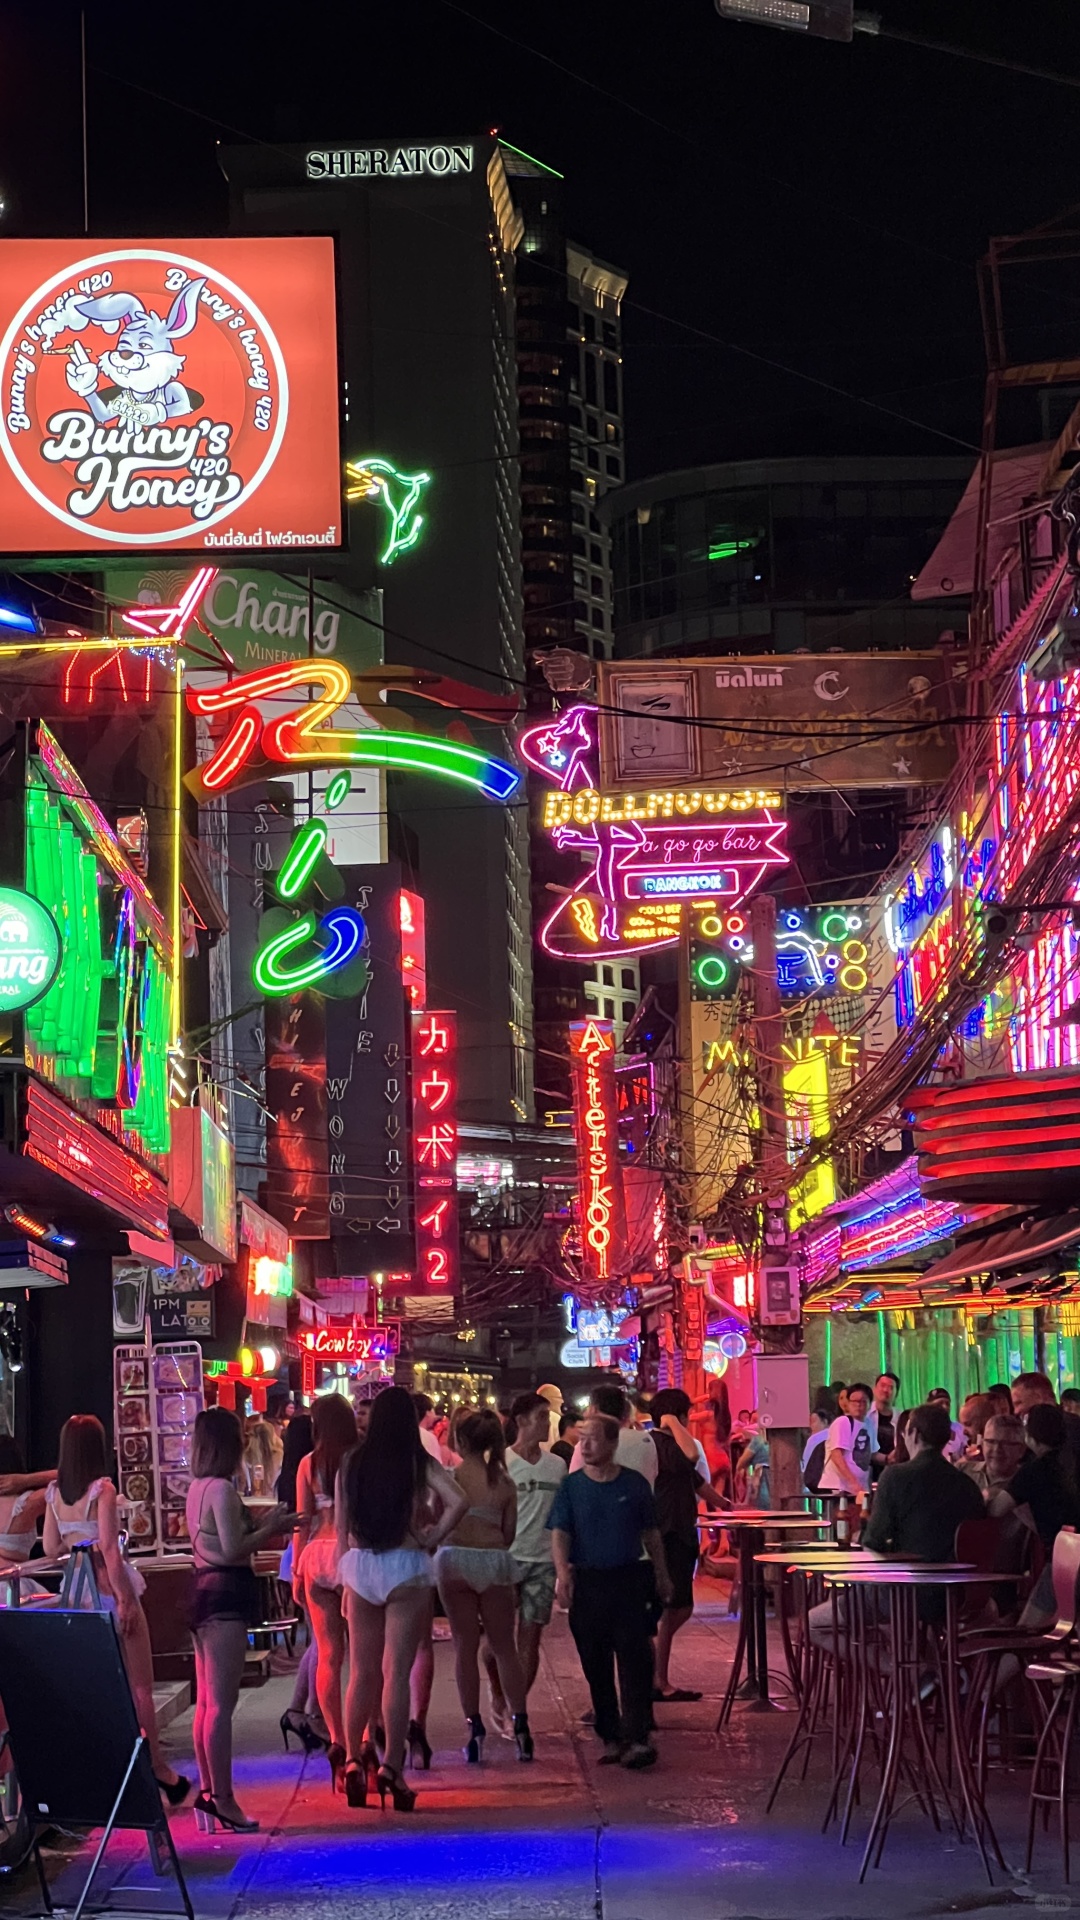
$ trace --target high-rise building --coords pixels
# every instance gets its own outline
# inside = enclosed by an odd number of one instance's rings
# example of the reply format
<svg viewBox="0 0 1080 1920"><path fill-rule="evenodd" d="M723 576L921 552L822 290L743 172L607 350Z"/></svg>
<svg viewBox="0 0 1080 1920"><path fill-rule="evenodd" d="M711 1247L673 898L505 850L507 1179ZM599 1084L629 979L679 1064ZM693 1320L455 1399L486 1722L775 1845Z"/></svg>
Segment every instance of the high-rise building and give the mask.
<svg viewBox="0 0 1080 1920"><path fill-rule="evenodd" d="M333 232L338 250L344 442L348 461L380 460L420 488L420 535L405 551L388 551L386 498L358 499L347 510L347 552L318 554L317 575L359 591L381 588L386 659L470 683L496 696L515 692L524 680L515 362L515 254L523 232L496 142L489 138L428 144L233 148L222 151L234 226L246 232ZM390 850L401 860L404 879L427 898L429 1002L459 1011L462 1119L479 1122L521 1121L532 1114L532 984L526 808L499 806L417 776L389 777ZM510 742L501 727L469 721L480 741L505 757Z"/></svg>
<svg viewBox="0 0 1080 1920"><path fill-rule="evenodd" d="M500 149L523 228L516 259L516 346L521 478L521 526L525 640L530 667L531 709L539 717L551 700L547 683L537 669L554 648L570 649L594 659L608 657L612 649L613 607L610 537L597 512L600 497L625 479L622 397L621 307L628 276L567 236L562 178L553 169L502 142ZM567 1104L569 1097L566 1032L568 1021L590 1011L615 1017L620 1037L640 993L637 965L628 963L613 994L610 968L569 967L538 950L533 960L538 1099L545 1109ZM531 849L534 924L550 911L549 885L565 880L565 862L552 861L550 846L534 836Z"/></svg>

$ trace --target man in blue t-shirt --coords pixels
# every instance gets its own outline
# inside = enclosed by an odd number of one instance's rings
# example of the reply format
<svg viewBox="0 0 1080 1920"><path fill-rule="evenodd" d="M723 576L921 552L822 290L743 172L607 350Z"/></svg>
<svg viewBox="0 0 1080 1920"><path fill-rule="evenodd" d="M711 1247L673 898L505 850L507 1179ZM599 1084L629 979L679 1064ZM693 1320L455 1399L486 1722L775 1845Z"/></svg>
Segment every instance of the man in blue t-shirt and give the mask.
<svg viewBox="0 0 1080 1920"><path fill-rule="evenodd" d="M546 1525L551 1530L559 1603L568 1607L570 1626L592 1698L596 1731L605 1748L601 1764L619 1762L634 1770L654 1765L657 1755L648 1738L652 1722L653 1661L650 1632L654 1590L667 1605L672 1594L652 1492L642 1474L617 1465L618 1421L593 1412L583 1425L580 1443L582 1470L570 1473L558 1488Z"/></svg>

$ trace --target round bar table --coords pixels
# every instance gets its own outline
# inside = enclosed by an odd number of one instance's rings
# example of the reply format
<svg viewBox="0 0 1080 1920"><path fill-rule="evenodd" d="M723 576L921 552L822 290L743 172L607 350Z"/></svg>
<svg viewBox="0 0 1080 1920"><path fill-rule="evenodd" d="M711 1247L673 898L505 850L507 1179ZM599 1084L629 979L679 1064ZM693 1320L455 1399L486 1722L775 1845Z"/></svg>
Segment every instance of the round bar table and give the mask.
<svg viewBox="0 0 1080 1920"><path fill-rule="evenodd" d="M957 1596L970 1585L991 1585L1016 1576L992 1574L968 1564L876 1561L870 1565L825 1571L826 1585L835 1590L876 1588L887 1595L891 1654L887 1746L880 1791L869 1829L859 1875L861 1883L871 1863L879 1864L893 1811L898 1778L902 1766L924 1780L930 1814L937 1824L932 1788L937 1787L961 1839L968 1819L989 1881L993 1885L988 1845L1004 1871L1005 1865L965 1743L957 1683ZM944 1589L946 1612L940 1667L945 1738L962 1801L962 1817L956 1817L927 1736L920 1695L920 1633L917 1601L920 1588ZM847 1641L860 1675L860 1702L866 1697L870 1652L866 1637L859 1641L853 1617L848 1617ZM849 1806L861 1755L863 1711L854 1744ZM865 1624L868 1610L859 1610Z"/></svg>
<svg viewBox="0 0 1080 1920"><path fill-rule="evenodd" d="M810 1514L786 1510L744 1509L723 1515L723 1528L739 1535L740 1581L740 1627L731 1673L716 1725L718 1731L728 1721L737 1694L751 1703L751 1711L771 1711L766 1634L766 1591L764 1575L755 1565L755 1556L765 1550L767 1532L789 1537L799 1531L821 1534L828 1531L829 1523ZM747 1677L741 1688L739 1681L745 1656Z"/></svg>
<svg viewBox="0 0 1080 1920"><path fill-rule="evenodd" d="M808 1750L802 1771L805 1778L810 1749L816 1736L827 1695L827 1676L823 1670L821 1649L814 1646L810 1638L809 1617L811 1582L829 1572L841 1574L849 1567L860 1567L880 1560L882 1556L865 1550L837 1547L832 1541L801 1543L789 1549L770 1549L754 1557L757 1566L774 1566L782 1569L778 1591L778 1607L782 1638L800 1708L797 1720L770 1793L765 1812L770 1812L789 1767L800 1747L805 1744ZM792 1645L786 1601L788 1573L799 1577L799 1608L802 1630L798 1659ZM835 1775L839 1762L836 1750L842 1718L842 1703L838 1697L833 1701L832 1718Z"/></svg>

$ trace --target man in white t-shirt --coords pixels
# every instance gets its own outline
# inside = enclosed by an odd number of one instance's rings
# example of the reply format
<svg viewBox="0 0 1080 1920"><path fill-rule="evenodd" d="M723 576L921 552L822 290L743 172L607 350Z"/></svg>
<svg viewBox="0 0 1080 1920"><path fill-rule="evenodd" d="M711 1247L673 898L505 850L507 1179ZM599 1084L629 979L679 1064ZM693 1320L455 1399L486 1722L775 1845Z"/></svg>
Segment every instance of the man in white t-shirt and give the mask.
<svg viewBox="0 0 1080 1920"><path fill-rule="evenodd" d="M617 1465L641 1473L652 1490L655 1483L658 1467L657 1453L649 1432L635 1429L632 1425L633 1411L628 1395L615 1383L597 1386L590 1396L590 1410L615 1419L619 1422L620 1432L615 1458ZM584 1466L579 1443L575 1448L570 1467L572 1473Z"/></svg>
<svg viewBox="0 0 1080 1920"><path fill-rule="evenodd" d="M819 1491L846 1493L855 1496L869 1491L873 1450L872 1435L866 1419L872 1396L868 1385L855 1382L847 1388L848 1413L840 1415L831 1423L825 1443L825 1462L818 1485Z"/></svg>
<svg viewBox="0 0 1080 1920"><path fill-rule="evenodd" d="M555 1570L552 1553L552 1535L546 1524L557 1490L567 1474L566 1463L544 1445L549 1429L550 1405L538 1392L517 1397L510 1408L510 1429L515 1436L506 1453L506 1467L517 1493L516 1529L511 1551L519 1570L517 1646L527 1694L536 1679L542 1632L550 1622L555 1596ZM484 1660L491 1691L492 1716L497 1730L506 1738L513 1737L512 1718L500 1684L496 1663L485 1640Z"/></svg>

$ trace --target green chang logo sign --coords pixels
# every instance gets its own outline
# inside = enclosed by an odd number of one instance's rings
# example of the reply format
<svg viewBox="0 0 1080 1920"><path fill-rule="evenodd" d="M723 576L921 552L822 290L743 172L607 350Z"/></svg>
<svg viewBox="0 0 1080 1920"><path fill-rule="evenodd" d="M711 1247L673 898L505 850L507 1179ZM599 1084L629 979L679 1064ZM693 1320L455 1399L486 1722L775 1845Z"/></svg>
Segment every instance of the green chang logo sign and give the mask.
<svg viewBox="0 0 1080 1920"><path fill-rule="evenodd" d="M61 942L57 926L51 915L40 902L25 892L0 887L0 1013L19 1012L41 999L52 985L60 966Z"/></svg>

